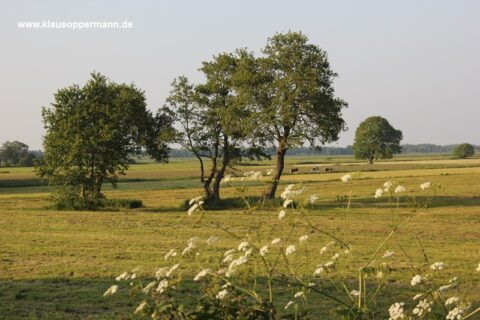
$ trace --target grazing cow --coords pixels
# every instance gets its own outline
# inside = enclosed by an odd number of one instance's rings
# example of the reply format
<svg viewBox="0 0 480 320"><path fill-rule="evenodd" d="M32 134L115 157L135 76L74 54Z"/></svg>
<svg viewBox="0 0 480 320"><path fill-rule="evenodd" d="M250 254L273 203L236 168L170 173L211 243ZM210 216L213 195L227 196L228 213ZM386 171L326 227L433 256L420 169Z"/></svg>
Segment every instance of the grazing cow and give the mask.
<svg viewBox="0 0 480 320"><path fill-rule="evenodd" d="M326 172L333 172L334 170L335 169L331 167L327 167L323 170Z"/></svg>
<svg viewBox="0 0 480 320"><path fill-rule="evenodd" d="M297 168L292 168L291 170L290 168L290 173L298 173L299 171L299 169Z"/></svg>
<svg viewBox="0 0 480 320"><path fill-rule="evenodd" d="M315 166L312 168L312 172L319 172L320 170L319 166Z"/></svg>

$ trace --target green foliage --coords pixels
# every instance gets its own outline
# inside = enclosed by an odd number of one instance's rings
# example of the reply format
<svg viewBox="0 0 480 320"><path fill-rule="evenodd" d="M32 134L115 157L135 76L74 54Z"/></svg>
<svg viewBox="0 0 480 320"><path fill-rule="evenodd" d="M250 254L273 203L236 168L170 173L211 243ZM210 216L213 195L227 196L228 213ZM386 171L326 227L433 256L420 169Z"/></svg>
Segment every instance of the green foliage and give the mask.
<svg viewBox="0 0 480 320"><path fill-rule="evenodd" d="M453 155L457 158L462 159L470 157L474 155L475 153L474 147L470 144L468 143L464 143L459 145L453 150Z"/></svg>
<svg viewBox="0 0 480 320"><path fill-rule="evenodd" d="M346 102L334 96L333 81L336 75L330 67L326 52L315 45L308 42L308 38L301 33L293 32L283 34L279 33L270 38L262 51L264 55L256 59L247 55L243 57L242 69L241 96L250 101L249 105L253 108L254 118L255 137L260 143L273 145L277 150L277 168L268 194L268 198L273 198L284 167L284 159L287 149L299 146L308 141L311 146L332 142L338 140L338 134L346 127L341 115L342 109L347 106Z"/></svg>
<svg viewBox="0 0 480 320"><path fill-rule="evenodd" d="M115 187L119 176L125 173L129 165L129 155L139 153L144 147L157 160L166 161L168 154L167 140L172 133L170 113L161 109L155 117L147 110L144 93L133 85L117 84L97 73L92 73L92 78L82 87L75 85L58 90L51 108L43 108L42 114L45 127L47 131L44 141L45 155L36 168L39 175L48 179L50 184L59 187L55 201L57 206L61 208L84 209L96 209L104 205L104 197L101 192L102 184L108 182Z"/></svg>
<svg viewBox="0 0 480 320"><path fill-rule="evenodd" d="M367 159L369 163L373 163L373 160L392 158L394 154L397 154L401 152L401 148L400 143L403 137L402 132L393 128L387 120L378 116L372 116L363 121L356 130L353 148L355 158L360 159Z"/></svg>
<svg viewBox="0 0 480 320"><path fill-rule="evenodd" d="M28 145L18 141L5 141L0 149L0 163L2 163L6 166L33 166L34 159L36 158L35 155L27 150L29 149Z"/></svg>

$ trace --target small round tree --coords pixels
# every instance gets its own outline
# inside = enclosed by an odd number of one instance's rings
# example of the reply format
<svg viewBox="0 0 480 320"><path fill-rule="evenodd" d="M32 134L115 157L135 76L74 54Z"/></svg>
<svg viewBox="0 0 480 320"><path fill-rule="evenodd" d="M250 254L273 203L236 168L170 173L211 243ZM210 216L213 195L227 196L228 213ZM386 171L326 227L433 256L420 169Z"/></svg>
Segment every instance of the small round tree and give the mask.
<svg viewBox="0 0 480 320"><path fill-rule="evenodd" d="M473 156L475 153L474 147L471 144L467 143L463 143L454 148L453 153L453 154L456 158L463 159Z"/></svg>
<svg viewBox="0 0 480 320"><path fill-rule="evenodd" d="M367 159L370 164L372 164L374 160L391 158L396 154L401 153L401 148L400 143L403 137L402 132L393 128L387 120L378 116L372 116L363 121L356 130L355 139L353 146L353 150L355 158L360 159Z"/></svg>

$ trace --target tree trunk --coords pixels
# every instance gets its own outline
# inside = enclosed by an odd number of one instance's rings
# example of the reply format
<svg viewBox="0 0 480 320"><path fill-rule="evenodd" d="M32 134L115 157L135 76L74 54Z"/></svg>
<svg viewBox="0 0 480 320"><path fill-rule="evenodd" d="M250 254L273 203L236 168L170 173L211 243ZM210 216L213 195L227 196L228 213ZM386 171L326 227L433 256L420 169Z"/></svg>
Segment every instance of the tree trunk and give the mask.
<svg viewBox="0 0 480 320"><path fill-rule="evenodd" d="M276 166L275 175L272 182L271 186L268 189L265 197L268 199L274 199L279 182L282 175L285 164L285 157L287 149L280 144L277 150L276 157Z"/></svg>
<svg viewBox="0 0 480 320"><path fill-rule="evenodd" d="M368 162L369 164L373 164L373 163L374 158L373 157L369 157Z"/></svg>
<svg viewBox="0 0 480 320"><path fill-rule="evenodd" d="M212 199L213 201L217 201L221 199L220 196L220 189L221 181L223 178L227 167L229 163L229 148L228 137L224 135L223 148L223 153L222 164L215 177L214 183L213 186Z"/></svg>

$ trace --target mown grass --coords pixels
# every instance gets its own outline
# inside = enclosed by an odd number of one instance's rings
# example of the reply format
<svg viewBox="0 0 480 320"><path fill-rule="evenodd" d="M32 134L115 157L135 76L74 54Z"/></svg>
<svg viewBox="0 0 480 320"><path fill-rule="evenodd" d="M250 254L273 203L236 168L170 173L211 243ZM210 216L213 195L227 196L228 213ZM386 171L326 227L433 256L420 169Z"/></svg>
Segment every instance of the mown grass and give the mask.
<svg viewBox="0 0 480 320"><path fill-rule="evenodd" d="M188 218L180 208L184 200L200 194L201 190L193 177L195 170L194 162L183 160L166 165L156 164L135 165L117 190L106 190L107 197L118 199L138 199L143 201L145 208L112 212L59 212L46 210L48 195L46 187L0 187L0 318L85 319L127 318L134 306L124 288L118 297L102 298L103 291L113 282L113 276L140 266L140 277L150 277L155 269L164 265L163 255L172 248L182 249L190 237L196 236L205 239L215 234L222 239L212 247L206 247L202 254L205 260L213 259L224 251L238 245L238 240L216 229L198 225L196 218ZM391 230L393 220L398 221L411 217L387 247L398 253L395 262L395 276L386 294L379 299L379 305L384 309L398 297L410 300L413 295L410 288L405 287L412 275L409 260L401 254L403 249L414 262L423 263L423 256L417 238L421 241L431 261L443 261L448 268L438 276L445 281L454 276L460 277L462 291L472 300L480 301L480 281L475 269L480 261L480 160L475 159L463 161L420 159L409 159L409 168L402 167L404 160L377 165L384 171L365 170L347 185L338 180L342 173L285 175L282 184L301 182L307 189L307 194L319 194L319 203L311 211L310 221L350 243L358 256L367 257ZM288 225L275 217L278 209L269 207L253 215L239 208L206 212L208 219L242 235L257 227L264 241L287 234ZM308 242L308 249L313 260L307 263L300 253L294 266L299 274L310 274L315 263L320 262L320 257L314 255L330 240L323 235L312 233ZM388 196L373 200L373 193L387 179L394 179L408 188L400 208L395 210L396 200L390 203ZM426 196L434 196L431 208L411 208L406 205L407 197L425 201ZM9 180L33 179L31 169L10 168L12 176L4 179ZM347 278L353 276L357 265L346 258L338 272ZM264 181L249 182L247 194L257 198L264 188ZM200 265L196 262L184 262L181 267L183 274L191 276L200 270ZM428 180L442 186L435 194L422 192L418 185ZM225 186L222 195L226 198L239 197L235 187ZM351 211L345 216L345 195L353 194ZM262 164L238 169L247 171L268 167ZM288 159L291 165L298 163L306 159ZM187 283L184 288L187 293L195 289ZM323 313L328 315L328 303ZM300 229L294 237L302 235ZM342 168L350 165L338 164Z"/></svg>

